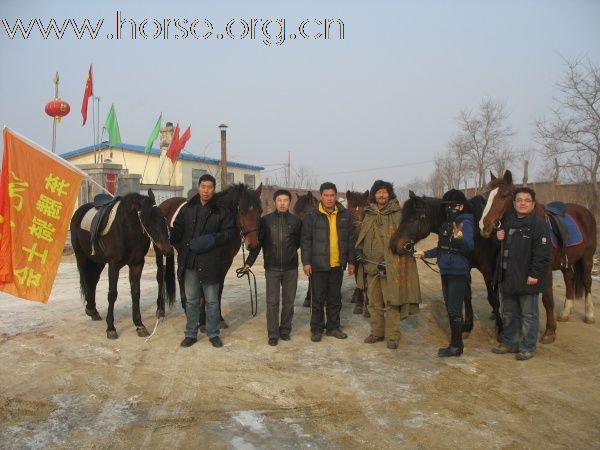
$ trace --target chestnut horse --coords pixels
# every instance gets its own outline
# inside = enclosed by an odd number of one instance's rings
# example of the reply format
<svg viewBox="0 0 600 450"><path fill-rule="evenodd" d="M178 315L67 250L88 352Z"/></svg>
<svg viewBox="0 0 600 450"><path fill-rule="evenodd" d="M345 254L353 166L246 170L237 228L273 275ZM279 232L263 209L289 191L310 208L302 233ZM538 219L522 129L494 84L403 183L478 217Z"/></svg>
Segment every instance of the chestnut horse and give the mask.
<svg viewBox="0 0 600 450"><path fill-rule="evenodd" d="M566 297L563 310L558 319L564 321L569 320L575 297L580 298L585 291L585 323L594 323L593 306L591 295L591 274L593 263L593 258L596 248L596 222L594 217L588 209L580 205L572 203L565 203L566 213L573 219L580 229L583 239L581 243L563 248L552 247L550 263L548 270L547 284L542 295L542 302L546 310L547 319L545 332L541 340L542 344L554 342L556 335L556 322L554 314L554 305L552 285L552 271L561 269L566 287ZM513 212L513 194L516 187L513 183L511 171L507 170L502 178L496 178L492 173L492 179L488 185L490 192L488 201L480 223L481 234L485 237L491 237L503 219ZM541 217L545 217L545 206L536 202L535 213Z"/></svg>
<svg viewBox="0 0 600 450"><path fill-rule="evenodd" d="M355 237L358 236L365 214L365 210L369 203L369 189L363 193L349 190L346 193L347 207L352 217L355 230ZM368 302L368 298L366 294L366 275L362 269L357 268L355 279L357 285L352 296L351 302L356 304L352 314L363 314L365 318L370 316L367 308Z"/></svg>
<svg viewBox="0 0 600 450"><path fill-rule="evenodd" d="M262 212L262 207L260 199L262 184L255 190L249 189L247 185L241 183L229 187L225 190L215 194L215 200L228 209L235 218L236 232L235 238L226 245L221 263L222 268L219 283L219 303L220 309L225 277L231 266L243 242L248 250L255 248L258 244L259 229ZM164 304L164 294L171 301L175 294L173 286L167 286L164 290L162 273L165 269L163 262L163 254L155 248L157 267L157 281L159 285L157 304ZM161 203L160 208L165 214L171 227L174 215L187 200L182 197L173 197ZM166 270L172 274L175 270L174 256L167 256L166 256ZM201 297L200 325L204 327L206 318L204 297ZM179 279L179 283L182 307L185 309L186 300L183 279ZM227 329L227 325L221 314L221 326Z"/></svg>
<svg viewBox="0 0 600 450"><path fill-rule="evenodd" d="M117 286L120 268L129 265L129 277L132 301L132 315L138 336L143 337L150 335L141 320L139 300L140 300L140 281L147 253L151 242L165 254L172 255L173 251L168 239L168 229L164 214L156 205L152 190L148 190L148 197L133 192L121 198L119 203L113 206L116 210L113 222L106 234L100 234L93 246L93 252L90 232L81 228L81 222L88 212L94 207L94 203L87 203L78 208L71 219L70 227L72 244L80 277L81 293L86 302L85 313L94 320L102 320L96 308L95 293L97 284L104 267L108 262L109 291L108 289L107 335L108 339L116 339L118 335L114 325L114 305L118 295Z"/></svg>
<svg viewBox="0 0 600 450"><path fill-rule="evenodd" d="M431 233L437 233L445 217L444 209L440 199L436 198L415 195L413 191L409 191L409 199L403 204L401 223L390 241L390 247L395 254L413 253L415 243L425 238ZM493 311L492 315L496 322L497 338L502 332L502 324L500 314L498 314L498 295L495 283L496 262L499 249L498 241L482 238L477 232L474 237L475 247L469 256L470 267L478 269L483 276L486 285L488 301ZM473 316L471 287L469 282L469 287L466 294L464 305L465 311L465 320L462 331L469 334L473 328ZM486 196L478 195L468 200L470 209L476 222L481 218L486 202Z"/></svg>

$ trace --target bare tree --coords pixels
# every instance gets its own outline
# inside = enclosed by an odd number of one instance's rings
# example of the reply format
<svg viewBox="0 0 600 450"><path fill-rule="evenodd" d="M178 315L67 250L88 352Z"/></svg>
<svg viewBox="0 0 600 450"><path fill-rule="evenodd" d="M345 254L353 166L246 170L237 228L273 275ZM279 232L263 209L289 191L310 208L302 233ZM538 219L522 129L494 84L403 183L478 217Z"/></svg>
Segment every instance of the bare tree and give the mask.
<svg viewBox="0 0 600 450"><path fill-rule="evenodd" d="M303 189L314 189L317 185L316 179L314 175L311 170L304 166L300 166L295 170L289 187Z"/></svg>
<svg viewBox="0 0 600 450"><path fill-rule="evenodd" d="M594 212L598 212L600 204L600 186L598 186L598 172L600 165L600 67L588 59L579 59L565 62L566 70L563 79L556 84L561 96L555 99L556 106L552 109L550 118L538 121L536 125L537 132L550 160L556 158L558 167L566 169L568 174L577 181L585 181L591 184L591 207Z"/></svg>
<svg viewBox="0 0 600 450"><path fill-rule="evenodd" d="M505 124L508 114L503 103L488 98L482 100L476 116L470 110L461 110L457 119L459 127L459 133L455 139L461 142L465 149L468 158L470 171L472 172L476 182L476 187L482 188L484 186L485 174L497 164L502 154L506 154L509 145L509 138L513 136L514 132L510 126Z"/></svg>
<svg viewBox="0 0 600 450"><path fill-rule="evenodd" d="M398 186L395 190L397 196L400 202L406 200L409 196L409 189L420 195L432 195L429 182L423 178L416 177L409 181L401 184L399 182L394 184Z"/></svg>

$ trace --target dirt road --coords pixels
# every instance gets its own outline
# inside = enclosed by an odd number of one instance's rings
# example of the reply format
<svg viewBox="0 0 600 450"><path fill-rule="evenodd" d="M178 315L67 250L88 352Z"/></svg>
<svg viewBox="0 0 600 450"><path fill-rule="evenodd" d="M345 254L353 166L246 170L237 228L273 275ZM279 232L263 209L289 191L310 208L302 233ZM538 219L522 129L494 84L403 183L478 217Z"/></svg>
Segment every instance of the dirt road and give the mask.
<svg viewBox="0 0 600 450"><path fill-rule="evenodd" d="M539 346L537 357L525 362L514 361L514 355L493 355L494 335L481 277L474 272L475 326L461 358L437 359L436 349L447 342L447 327L438 276L420 264L423 298L422 313L404 320L399 350L388 350L383 343L368 345L361 342L369 333L368 320L352 314L350 277L344 280L342 322L350 336L346 341L327 337L319 344L309 340L309 310L301 306L307 283L302 275L297 297L292 340L268 347L264 311L264 278L258 269L260 315L251 318L247 282L230 276L225 290L224 314L231 327L223 332L225 347L214 350L205 336L192 348L180 348L185 316L179 305L170 311L150 342L138 337L131 321L131 305L125 273L121 275L115 322L120 338L114 341L106 339L105 322L93 322L86 316L79 296L76 266L68 257L61 265L49 305L40 305L0 294L0 448L235 448L374 448L598 448L600 415L600 325L584 325L582 301L577 302L572 322L559 324L557 342ZM155 267L149 260L142 281L142 317L150 331L155 324ZM107 283L105 273L98 288L98 308L105 317ZM600 285L594 281L594 303L598 309ZM563 284L555 286L556 298L563 298Z"/></svg>

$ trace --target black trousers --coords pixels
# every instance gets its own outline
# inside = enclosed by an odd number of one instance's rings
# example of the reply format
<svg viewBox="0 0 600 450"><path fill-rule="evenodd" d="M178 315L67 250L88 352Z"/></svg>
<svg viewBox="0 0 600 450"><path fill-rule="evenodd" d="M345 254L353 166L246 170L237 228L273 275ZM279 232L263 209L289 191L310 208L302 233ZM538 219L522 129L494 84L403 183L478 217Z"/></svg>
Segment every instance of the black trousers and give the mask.
<svg viewBox="0 0 600 450"><path fill-rule="evenodd" d="M327 271L323 271L313 272L311 280L313 293L311 311L311 332L322 332L324 329L329 330L340 328L340 314L342 306L341 299L341 290L343 271L341 267L337 267Z"/></svg>
<svg viewBox="0 0 600 450"><path fill-rule="evenodd" d="M279 338L281 334L290 334L292 326L292 322L294 311L294 302L297 288L298 272L298 268L286 271L265 270L266 286L266 311L268 338ZM281 321L280 318L280 302L281 304Z"/></svg>
<svg viewBox="0 0 600 450"><path fill-rule="evenodd" d="M455 319L463 319L463 304L468 285L468 274L462 275L441 275L442 285L443 297L450 320Z"/></svg>

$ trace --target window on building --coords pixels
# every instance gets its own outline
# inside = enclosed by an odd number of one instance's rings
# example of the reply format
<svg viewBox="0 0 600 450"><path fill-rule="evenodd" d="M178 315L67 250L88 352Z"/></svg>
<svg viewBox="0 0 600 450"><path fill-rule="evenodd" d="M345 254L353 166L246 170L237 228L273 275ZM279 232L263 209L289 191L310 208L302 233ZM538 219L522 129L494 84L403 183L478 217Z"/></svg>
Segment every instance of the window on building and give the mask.
<svg viewBox="0 0 600 450"><path fill-rule="evenodd" d="M196 188L198 184L200 177L205 174L209 172L208 171L204 169L192 169L192 188Z"/></svg>
<svg viewBox="0 0 600 450"><path fill-rule="evenodd" d="M255 175L251 174L244 174L244 183L250 187L251 189L255 189Z"/></svg>
<svg viewBox="0 0 600 450"><path fill-rule="evenodd" d="M234 173L230 172L227 172L227 184L231 186L232 185L235 183L234 178Z"/></svg>

